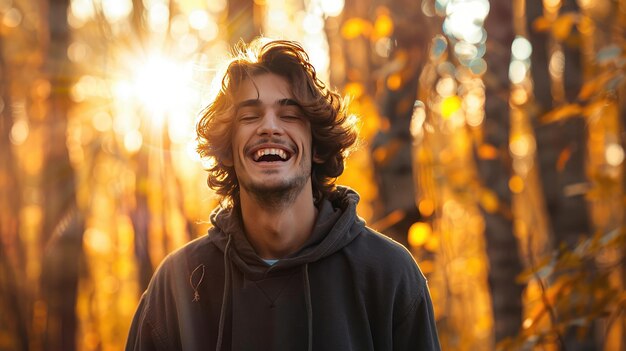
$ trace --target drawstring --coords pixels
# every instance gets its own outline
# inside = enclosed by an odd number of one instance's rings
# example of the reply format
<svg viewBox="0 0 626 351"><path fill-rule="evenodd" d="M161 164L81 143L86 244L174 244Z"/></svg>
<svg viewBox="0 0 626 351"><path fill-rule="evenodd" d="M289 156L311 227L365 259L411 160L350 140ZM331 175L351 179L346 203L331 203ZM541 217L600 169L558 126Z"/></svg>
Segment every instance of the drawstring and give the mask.
<svg viewBox="0 0 626 351"><path fill-rule="evenodd" d="M224 325L225 313L231 277L230 276L231 272L230 266L232 265L228 256L229 251L232 237L230 234L224 251L224 274L225 272L224 286L222 304L220 314L219 322L218 335L216 347L216 351L220 351L222 346L222 341Z"/></svg>
<svg viewBox="0 0 626 351"><path fill-rule="evenodd" d="M310 285L308 269L308 262L303 267L304 274L305 296L307 313L308 325L308 351L312 351L313 324L312 320L313 316L311 298Z"/></svg>
<svg viewBox="0 0 626 351"><path fill-rule="evenodd" d="M194 297L192 301L194 302L198 302L200 300L200 296L198 290L198 289L204 278L205 272L205 266L204 264L200 264L191 273L189 281L191 286L194 291ZM201 270L201 275L198 281L194 285L194 279L193 279L195 274L200 268Z"/></svg>

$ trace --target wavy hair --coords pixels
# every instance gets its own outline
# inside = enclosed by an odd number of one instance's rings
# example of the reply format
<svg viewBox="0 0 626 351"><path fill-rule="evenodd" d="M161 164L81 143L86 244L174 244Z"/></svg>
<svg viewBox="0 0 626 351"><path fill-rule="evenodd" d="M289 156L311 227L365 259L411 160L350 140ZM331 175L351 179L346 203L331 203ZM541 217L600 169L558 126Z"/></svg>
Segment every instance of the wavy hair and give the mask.
<svg viewBox="0 0 626 351"><path fill-rule="evenodd" d="M344 159L357 140L357 133L354 121L347 113L345 100L335 91L327 87L317 76L316 72L303 48L297 42L282 40L270 41L259 37L247 45L242 42L236 48L232 59L228 62L221 81L221 86L215 97L201 113L196 127L198 139L198 154L214 161L208 169L207 184L231 204L238 203L239 185L234 168L222 162L232 154L231 145L235 112L236 92L244 80L259 74L271 73L284 77L289 82L293 98L300 106L310 122L312 134L313 153L319 162L313 162L311 176L314 196L318 200L334 191L334 181L344 171Z"/></svg>

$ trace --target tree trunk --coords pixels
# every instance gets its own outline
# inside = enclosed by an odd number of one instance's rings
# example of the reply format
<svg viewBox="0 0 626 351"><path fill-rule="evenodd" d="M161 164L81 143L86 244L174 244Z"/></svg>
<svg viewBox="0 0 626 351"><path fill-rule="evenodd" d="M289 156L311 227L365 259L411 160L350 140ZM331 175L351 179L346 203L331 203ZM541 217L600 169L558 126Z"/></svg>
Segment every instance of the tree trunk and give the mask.
<svg viewBox="0 0 626 351"><path fill-rule="evenodd" d="M390 54L389 62L400 63L400 66L387 74L377 77L382 88L376 95L380 114L388 123L388 128L382 128L372 141L372 154L385 155L385 158L374 157L374 170L382 206L378 215L385 216L398 211L403 215L399 221L387 229L386 233L404 245L408 245L407 234L410 226L421 218L416 205L416 195L412 162L412 138L409 127L415 101L417 97L419 77L428 58L426 54L430 39L427 21L422 12L420 2L408 1L387 1L394 26L394 31L391 40L395 45ZM399 86L392 83L390 77L399 78ZM422 26L414 25L422 22Z"/></svg>
<svg viewBox="0 0 626 351"><path fill-rule="evenodd" d="M526 10L530 31L529 38L533 47L531 72L533 80L533 93L537 107L537 114L533 116L537 148L537 153L542 185L551 226L552 240L554 247L566 246L572 248L580 238L590 234L591 226L584 195L588 189L585 171L586 135L586 123L582 116L576 116L559 122L544 124L539 120L542 114L554 107L555 103L573 102L580 89L582 68L579 45L573 39L577 34L574 27L572 34L563 44L562 49L565 63L562 89L564 93L562 97L551 93L550 88L554 83L550 81L549 62L549 45L556 45L548 40L548 34L535 32L532 28L533 21L542 15L543 9L540 2L526 2ZM564 336L565 344L560 346L568 350L596 350L593 334L589 333L582 339L576 335L576 330L569 328ZM561 9L568 12L578 10L574 2L565 0ZM564 310L559 314L560 322L575 317L575 312ZM564 97L565 101L555 101Z"/></svg>
<svg viewBox="0 0 626 351"><path fill-rule="evenodd" d="M82 255L82 238L84 230L84 220L77 207L75 178L66 145L67 114L70 107L69 92L72 78L70 65L66 55L70 37L67 16L69 0L53 0L48 3L47 13L44 10L48 39L44 68L51 85L51 93L48 100L48 114L46 119L47 145L45 152L44 171L42 185L44 212L43 232L41 238L45 249L42 261L41 290L47 309L46 331L43 337L44 348L48 350L75 350L77 322L75 307L80 266Z"/></svg>
<svg viewBox="0 0 626 351"><path fill-rule="evenodd" d="M10 343L15 350L28 350L28 322L25 316L25 305L23 289L24 279L17 279L16 276L24 277L24 269L25 265L23 248L19 233L19 220L21 207L21 189L10 139L10 135L13 124L12 104L11 102L9 69L4 59L3 37L0 35L0 103L4 107L0 107L0 164L4 165L0 170L0 208L4 209L0 213L0 316L0 329L8 331Z"/></svg>
<svg viewBox="0 0 626 351"><path fill-rule="evenodd" d="M514 36L512 5L509 0L499 0L490 2L490 12L483 25L488 34L485 58L488 68L485 79L485 117L483 125L484 142L500 151L498 157L493 159L485 159L477 158L477 166L483 185L498 196L502 210L492 213L484 210L486 244L490 270L488 280L491 293L496 342L517 335L521 329L522 315L522 298L523 286L516 282L516 277L521 273L522 269L517 240L513 232L511 205L512 196L508 184L512 172L508 146L509 142L510 116L508 97L509 85L508 70L511 59L511 46Z"/></svg>

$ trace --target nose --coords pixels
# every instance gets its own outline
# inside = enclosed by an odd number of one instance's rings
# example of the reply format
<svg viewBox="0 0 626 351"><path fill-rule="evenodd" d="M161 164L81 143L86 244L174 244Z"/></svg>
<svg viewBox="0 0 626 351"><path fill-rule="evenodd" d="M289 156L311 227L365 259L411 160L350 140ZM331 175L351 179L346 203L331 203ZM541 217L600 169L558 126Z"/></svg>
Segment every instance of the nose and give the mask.
<svg viewBox="0 0 626 351"><path fill-rule="evenodd" d="M265 135L269 136L276 135L281 135L283 131L281 126L280 119L274 111L268 110L263 116L258 127L257 132L258 135Z"/></svg>

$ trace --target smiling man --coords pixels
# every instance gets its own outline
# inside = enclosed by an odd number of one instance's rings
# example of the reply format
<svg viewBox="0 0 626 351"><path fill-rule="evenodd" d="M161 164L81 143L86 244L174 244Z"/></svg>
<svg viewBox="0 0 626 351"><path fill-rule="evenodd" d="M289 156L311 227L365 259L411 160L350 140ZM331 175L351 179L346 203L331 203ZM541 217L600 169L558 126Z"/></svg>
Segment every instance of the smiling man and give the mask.
<svg viewBox="0 0 626 351"><path fill-rule="evenodd" d="M356 213L359 194L348 188L334 185L334 181L343 171L345 155L356 141L356 133L349 121L342 98L320 81L304 50L296 42L270 41L260 39L245 47L229 62L219 92L203 113L198 125L199 154L216 160L208 175L208 185L223 197L222 205L211 214L212 227L207 235L197 239L167 257L156 272L141 300L133 321L127 343L128 350L440 350L427 282L409 252L398 244L367 227Z"/></svg>

